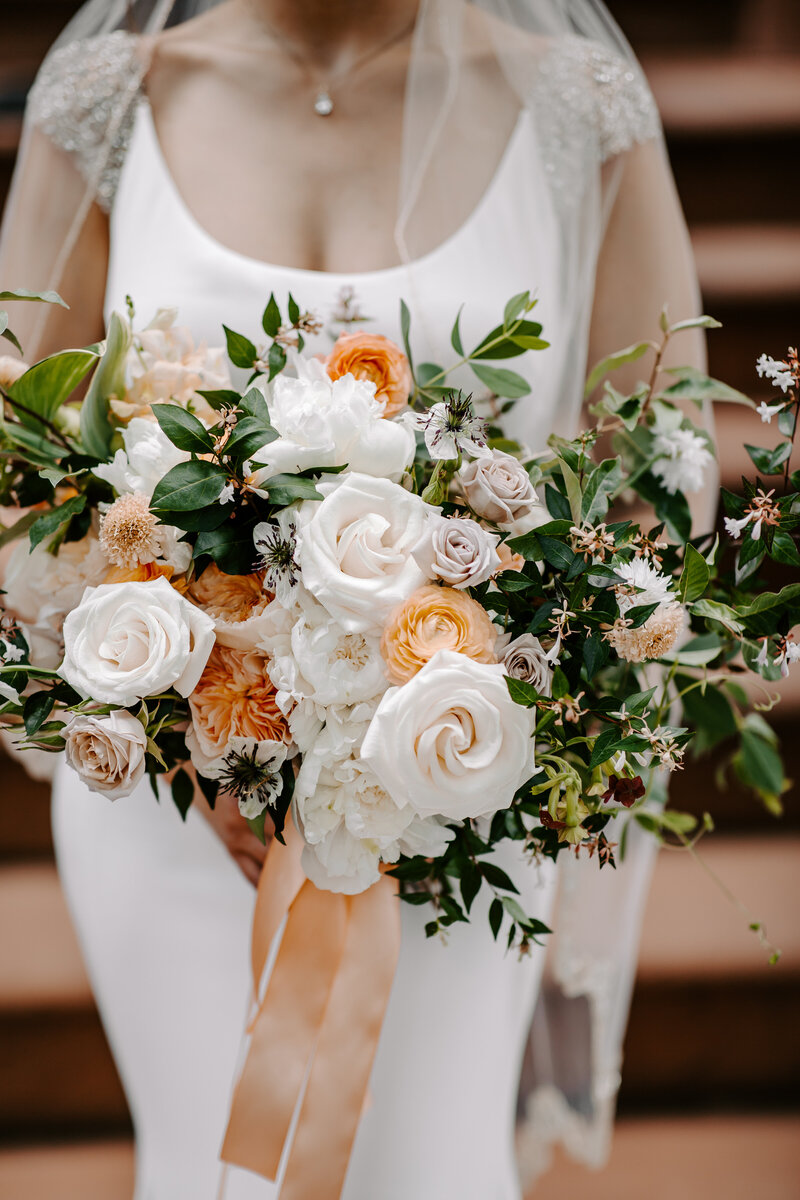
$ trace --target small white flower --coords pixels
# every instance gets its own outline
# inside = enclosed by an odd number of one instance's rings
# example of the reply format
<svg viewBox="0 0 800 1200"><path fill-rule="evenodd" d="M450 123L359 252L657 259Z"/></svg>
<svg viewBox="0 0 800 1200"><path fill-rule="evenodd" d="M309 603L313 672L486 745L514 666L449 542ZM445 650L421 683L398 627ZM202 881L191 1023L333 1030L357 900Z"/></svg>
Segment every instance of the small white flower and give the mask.
<svg viewBox="0 0 800 1200"><path fill-rule="evenodd" d="M714 461L706 441L690 429L677 429L670 432L660 433L656 436L654 448L658 457L652 468L653 474L661 481L668 492L672 494L679 492L687 493L699 491L703 487L705 471Z"/></svg>
<svg viewBox="0 0 800 1200"><path fill-rule="evenodd" d="M235 491L234 486L232 482L228 482L223 488L217 501L222 505L225 505L233 502Z"/></svg>
<svg viewBox="0 0 800 1200"><path fill-rule="evenodd" d="M769 638L765 637L761 641L761 647L755 661L758 666L766 666L770 647Z"/></svg>
<svg viewBox="0 0 800 1200"><path fill-rule="evenodd" d="M20 661L25 657L25 653L21 648L10 643L4 639L0 639L0 660L6 663L15 663Z"/></svg>
<svg viewBox="0 0 800 1200"><path fill-rule="evenodd" d="M763 423L771 423L772 416L778 414L783 411L784 405L781 403L773 405L769 405L763 401L757 407L755 411L759 414Z"/></svg>
<svg viewBox="0 0 800 1200"><path fill-rule="evenodd" d="M724 523L725 529L729 536L735 539L741 537L744 529L749 523L754 514L750 513L739 519L724 517Z"/></svg>
<svg viewBox="0 0 800 1200"><path fill-rule="evenodd" d="M770 380L774 385L786 394L794 384L793 372L785 361L776 360L770 356L762 354L757 361L756 368L759 376Z"/></svg>

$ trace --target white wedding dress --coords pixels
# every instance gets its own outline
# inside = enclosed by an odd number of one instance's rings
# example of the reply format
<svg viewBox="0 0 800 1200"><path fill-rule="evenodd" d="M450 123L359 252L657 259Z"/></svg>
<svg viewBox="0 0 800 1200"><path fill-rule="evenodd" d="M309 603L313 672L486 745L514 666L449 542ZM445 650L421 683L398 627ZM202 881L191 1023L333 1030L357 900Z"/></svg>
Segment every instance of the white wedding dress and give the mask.
<svg viewBox="0 0 800 1200"><path fill-rule="evenodd" d="M219 1156L250 997L248 942L255 894L202 817L191 810L184 825L166 792L157 803L147 785L115 804L84 789L75 775L59 767L54 792L54 832L61 876L105 1027L130 1104L137 1140L137 1200L215 1200L223 1177ZM566 371L584 368L571 343L574 317L562 299L555 193L543 163L531 151L530 113L522 114L485 196L465 224L435 250L407 266L350 275L291 269L256 261L222 245L199 225L170 175L147 101L137 98L111 214L111 252L105 309L124 309L126 294L134 298L138 320L145 324L159 307L175 306L198 340L221 344L221 321L259 341L261 312L272 290L283 307L288 293L330 322L342 287L352 287L370 328L399 341L399 300L404 297L412 310L412 340L417 358L448 362L450 326L463 301L463 340L471 345L501 320L504 303L514 294L531 288L541 299L536 314L552 347L521 360L533 388L511 416L509 428L531 447L543 446L552 429L573 427L578 413L561 402ZM522 962L491 940L484 904L476 904L472 924L453 929L447 945L424 937L425 910L402 905L402 951L371 1081L371 1100L359 1130L342 1200L520 1200L513 1142L517 1088L523 1052L542 976L543 954L537 949ZM653 117L630 73L616 72L611 108L612 153L653 134ZM554 864L533 867L509 844L497 858L518 882L525 908L547 922L556 897ZM38 99L39 123L68 152L81 151L74 117L62 113L65 92L43 81ZM101 50L87 75L83 58L75 59L83 114L91 107L91 88L108 87L108 72L121 66L119 34L111 52ZM227 1200L274 1200L277 1187L246 1172L230 1169L225 1187Z"/></svg>

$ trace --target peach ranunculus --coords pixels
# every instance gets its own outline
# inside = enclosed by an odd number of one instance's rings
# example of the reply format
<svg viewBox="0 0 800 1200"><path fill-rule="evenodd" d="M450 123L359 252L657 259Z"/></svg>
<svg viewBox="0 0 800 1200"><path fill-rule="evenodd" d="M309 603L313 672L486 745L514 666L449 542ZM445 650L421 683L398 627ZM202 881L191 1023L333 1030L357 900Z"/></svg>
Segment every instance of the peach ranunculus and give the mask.
<svg viewBox="0 0 800 1200"><path fill-rule="evenodd" d="M162 576L171 582L174 574L174 569L170 564L154 562L140 563L132 567L124 567L112 565L105 576L103 582L108 584L112 583L133 582L148 582ZM177 591L185 591L184 587L178 587Z"/></svg>
<svg viewBox="0 0 800 1200"><path fill-rule="evenodd" d="M365 380L376 384L376 399L384 404L384 416L391 419L406 407L413 385L413 381L409 364L405 355L394 343L384 336L365 332L345 333L340 334L325 364L328 375L333 381L349 373L359 380Z"/></svg>
<svg viewBox="0 0 800 1200"><path fill-rule="evenodd" d="M218 643L240 650L251 650L259 640L261 631L259 619L273 599L272 594L264 590L262 572L245 575L228 575L212 562L190 585L187 591L187 598L199 606L214 620Z"/></svg>
<svg viewBox="0 0 800 1200"><path fill-rule="evenodd" d="M186 735L193 764L202 774L219 765L227 753L233 739L290 744L291 738L288 726L276 702L276 691L267 674L267 657L255 651L240 651L218 644L213 649L197 685L189 698L192 723Z"/></svg>
<svg viewBox="0 0 800 1200"><path fill-rule="evenodd" d="M496 576L508 570L519 572L523 570L525 565L525 559L520 553L512 552L505 542L500 542L497 547L497 552L501 560L500 564L493 573Z"/></svg>
<svg viewBox="0 0 800 1200"><path fill-rule="evenodd" d="M390 615L383 634L381 649L387 664L387 674L394 683L403 684L410 679L440 650L455 651L482 663L496 663L494 648L497 632L484 608L462 591L428 584L417 590Z"/></svg>

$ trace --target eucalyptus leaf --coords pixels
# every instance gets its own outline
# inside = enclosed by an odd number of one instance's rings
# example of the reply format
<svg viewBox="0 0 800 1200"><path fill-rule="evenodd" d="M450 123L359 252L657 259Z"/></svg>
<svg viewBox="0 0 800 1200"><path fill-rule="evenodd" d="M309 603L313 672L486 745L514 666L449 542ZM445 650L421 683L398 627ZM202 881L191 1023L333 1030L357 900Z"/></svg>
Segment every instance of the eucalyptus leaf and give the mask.
<svg viewBox="0 0 800 1200"><path fill-rule="evenodd" d="M504 311L504 327L507 329L526 309L530 299L530 290L517 294L510 299L505 306Z"/></svg>
<svg viewBox="0 0 800 1200"><path fill-rule="evenodd" d="M69 305L54 291L50 290L37 292L24 289L0 291L0 302L19 301L27 301L40 302L57 305L69 310Z"/></svg>
<svg viewBox="0 0 800 1200"><path fill-rule="evenodd" d="M530 393L531 389L530 384L521 375L505 368L488 367L471 361L470 365L472 370L479 380L496 395L516 399Z"/></svg>

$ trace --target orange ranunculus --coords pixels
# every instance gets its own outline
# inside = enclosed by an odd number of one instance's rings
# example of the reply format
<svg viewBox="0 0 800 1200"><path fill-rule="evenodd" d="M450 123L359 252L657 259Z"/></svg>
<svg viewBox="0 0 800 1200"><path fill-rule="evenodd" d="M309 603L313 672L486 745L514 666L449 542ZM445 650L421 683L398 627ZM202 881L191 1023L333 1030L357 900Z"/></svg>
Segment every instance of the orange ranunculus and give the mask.
<svg viewBox="0 0 800 1200"><path fill-rule="evenodd" d="M455 651L483 663L496 662L494 648L497 632L483 607L462 591L428 584L417 590L391 614L384 630L381 648L387 664L387 675L396 684L406 683L439 650Z"/></svg>
<svg viewBox="0 0 800 1200"><path fill-rule="evenodd" d="M194 733L203 753L210 759L224 754L231 737L290 742L291 737L285 718L277 706L275 689L266 672L267 659L256 651L240 651L217 643L212 651L207 664L194 691L189 698Z"/></svg>
<svg viewBox="0 0 800 1200"><path fill-rule="evenodd" d="M113 565L109 568L104 580L105 584L129 582L147 582L163 576L170 582L174 573L174 568L170 565L153 561L148 563L140 564L130 568ZM176 590L183 591L182 587Z"/></svg>
<svg viewBox="0 0 800 1200"><path fill-rule="evenodd" d="M384 336L365 332L341 333L325 363L328 375L334 380L351 373L356 379L373 382L376 386L376 399L384 403L384 417L393 417L405 408L414 384L407 358L397 346Z"/></svg>

